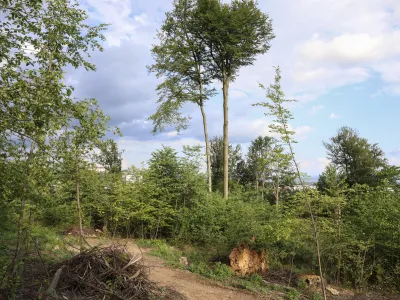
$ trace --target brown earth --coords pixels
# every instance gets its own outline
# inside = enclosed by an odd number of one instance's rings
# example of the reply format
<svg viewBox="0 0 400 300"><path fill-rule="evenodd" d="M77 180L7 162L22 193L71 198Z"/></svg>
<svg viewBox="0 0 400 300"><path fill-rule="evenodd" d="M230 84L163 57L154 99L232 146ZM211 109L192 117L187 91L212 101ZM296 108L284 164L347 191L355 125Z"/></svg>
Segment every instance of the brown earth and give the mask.
<svg viewBox="0 0 400 300"><path fill-rule="evenodd" d="M279 300L287 299L284 293L276 291L271 291L266 295L261 295L225 286L217 282L206 279L198 275L185 270L176 269L164 265L164 261L162 259L152 256L148 253L150 249L143 248L139 248L133 240L127 240L123 239L117 241L122 244L126 244L127 249L133 254L142 254L144 262L150 269L150 279L162 286L166 287L170 290L174 291L190 300L225 300L229 299L246 300L264 299ZM400 297L395 295L386 295L382 293L377 293L371 292L356 294L351 291L338 288L340 295L334 296L328 292L328 299L337 300L400 300ZM95 238L87 238L88 243L92 246L101 245L110 245L113 241ZM312 295L304 296L299 299L311 299Z"/></svg>
<svg viewBox="0 0 400 300"><path fill-rule="evenodd" d="M119 242L126 245L128 250L133 254L142 254L145 263L151 270L149 278L161 286L164 286L170 288L192 300L226 300L231 299L244 300L267 299L284 299L284 293L273 292L269 295L258 295L248 292L229 287L224 286L214 281L205 279L198 275L185 270L175 269L164 265L164 261L161 259L148 254L148 249L140 249L133 241L127 240L120 240ZM106 245L110 243L110 241L105 242L99 239L87 239L90 245Z"/></svg>

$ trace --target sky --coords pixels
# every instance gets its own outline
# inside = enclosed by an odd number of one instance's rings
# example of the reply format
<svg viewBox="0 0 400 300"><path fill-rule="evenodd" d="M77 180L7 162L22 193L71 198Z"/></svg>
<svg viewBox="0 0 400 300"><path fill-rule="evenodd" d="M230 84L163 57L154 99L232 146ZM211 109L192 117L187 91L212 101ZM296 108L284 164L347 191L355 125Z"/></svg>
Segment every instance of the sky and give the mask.
<svg viewBox="0 0 400 300"><path fill-rule="evenodd" d="M265 100L265 93L257 86L261 83L267 86L274 80L274 66L281 66L282 86L287 98L299 100L291 108L294 118L290 124L295 131L298 142L295 146L296 158L300 163L301 171L313 176L318 175L328 163L323 142L335 135L341 126L349 126L358 130L359 134L373 143L379 143L390 163L400 165L400 121L400 0L279 0L259 0L259 7L271 17L276 38L271 41L271 48L267 54L258 57L254 65L241 69L238 78L231 84L229 104L229 138L231 143L242 145L244 151L257 136L270 134L268 128L272 118L265 116L263 108L250 105ZM81 5L88 11L91 24L106 23L111 24L105 34L104 52L92 53L91 60L97 67L97 72L87 72L83 70L68 70L67 81L75 87L75 96L79 98L96 98L106 114L112 118L110 124L121 129L123 136L116 139L123 154L123 168L133 165L139 166L150 158L151 152L163 145L181 150L182 146L204 144L201 114L196 105L185 105L182 111L192 117L191 126L179 135L171 127L164 133L152 135L152 123L146 120L156 110L158 97L155 90L160 81L147 72L146 66L154 63L150 51L153 44L157 44L156 33L163 21L165 14L172 6L172 0L81 0ZM223 116L222 109L222 93L207 101L206 107L210 136L222 135Z"/></svg>

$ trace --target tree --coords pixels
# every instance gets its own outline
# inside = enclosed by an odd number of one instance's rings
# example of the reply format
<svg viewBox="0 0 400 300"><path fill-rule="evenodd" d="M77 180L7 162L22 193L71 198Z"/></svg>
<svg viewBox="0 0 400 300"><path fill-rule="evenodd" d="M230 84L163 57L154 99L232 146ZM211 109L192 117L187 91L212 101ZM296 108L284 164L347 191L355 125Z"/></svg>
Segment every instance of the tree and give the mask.
<svg viewBox="0 0 400 300"><path fill-rule="evenodd" d="M337 167L331 164L325 167L325 171L319 176L317 184L318 189L329 196L334 197L338 197L343 190L347 188L346 185L346 177L344 173L336 168Z"/></svg>
<svg viewBox="0 0 400 300"><path fill-rule="evenodd" d="M34 162L40 155L50 152L48 141L58 135L60 130L68 125L69 119L75 107L74 101L70 98L73 88L63 83L63 68L68 65L77 68L81 67L94 70L94 66L85 59L89 50L102 49L99 40L105 39L101 33L106 25L90 26L85 23L87 16L86 12L79 8L76 1L57 0L53 1L33 1L11 0L0 2L0 10L2 17L1 26L2 36L0 40L0 71L1 75L0 86L0 140L4 150L8 155L8 159L17 161L22 158L25 162L24 173L28 178L33 172L35 166ZM18 260L21 254L22 232L25 208L30 196L29 190L33 187L30 180L26 180L24 186L25 194L20 199L20 207L18 225L18 235L15 256L11 264L10 277L14 276ZM50 160L48 154L46 159Z"/></svg>
<svg viewBox="0 0 400 300"><path fill-rule="evenodd" d="M337 169L334 165L330 164L331 165L326 166L325 170L319 177L317 184L318 190L325 194L331 198L331 204L334 208L335 223L337 230L337 234L336 238L338 247L339 249L337 257L337 274L336 279L339 284L341 274L342 260L342 251L341 247L342 239L342 229L341 225L342 221L342 211L343 207L346 203L344 194L348 187L346 182L346 178L345 174Z"/></svg>
<svg viewBox="0 0 400 300"><path fill-rule="evenodd" d="M217 136L210 140L211 160L211 165L213 184L213 190L223 190L224 174L224 150L223 137ZM243 168L242 164L244 163L242 157L240 144L234 148L232 144L229 144L229 172L230 176L229 179L231 184L234 182L238 182L241 180Z"/></svg>
<svg viewBox="0 0 400 300"><path fill-rule="evenodd" d="M113 140L109 139L110 140L103 141L99 143L100 154L96 155L96 159L98 163L104 167L106 171L112 174L120 174L122 169L122 152L119 152L117 143Z"/></svg>
<svg viewBox="0 0 400 300"><path fill-rule="evenodd" d="M289 121L293 119L292 113L284 106L297 100L293 100L285 99L285 95L281 88L281 78L280 69L278 66L276 69L275 81L266 89L261 83L260 86L266 92L266 96L269 100L268 102L264 102L253 104L253 106L257 106L266 107L269 111L264 115L273 116L276 118L269 126L271 132L279 135L282 143L288 148L290 157L296 170L297 178L300 182L302 186L303 195L306 201L307 208L311 219L314 239L318 262L319 274L321 281L321 286L324 298L326 300L326 292L321 263L321 254L318 233L318 229L315 216L312 207L310 199L305 186L304 181L294 154L293 143L297 143L293 138L295 132L290 130Z"/></svg>
<svg viewBox="0 0 400 300"><path fill-rule="evenodd" d="M107 124L109 119L99 108L96 100L92 99L87 101L81 101L76 103L72 120L79 124L71 126L73 128L66 128L63 134L56 143L58 150L58 158L63 161L66 178L75 182L77 211L80 233L81 251L83 247L83 215L81 205L81 186L83 179L81 169L94 168L93 158L93 152L96 146L100 144L108 129Z"/></svg>
<svg viewBox="0 0 400 300"><path fill-rule="evenodd" d="M210 73L207 69L206 65L208 64L205 52L205 47L198 35L194 34L194 10L196 6L196 0L176 0L172 11L166 14L166 19L157 35L160 41L160 45L153 46L151 51L156 63L149 67L149 71L155 73L158 78L162 77L164 80L157 88L159 96L157 111L148 118L153 121L154 127L153 132L163 131L166 125L175 125L178 132L188 126L189 117L184 117L179 110L184 103L188 102L196 104L200 109L202 115L206 154L208 183L209 193L212 189L210 150L206 114L204 108L205 102L214 94L214 90L207 87L211 81Z"/></svg>
<svg viewBox="0 0 400 300"><path fill-rule="evenodd" d="M272 149L272 144L276 142L274 138L266 136L266 137L259 136L253 141L252 141L248 151L248 160L255 177L256 190L258 191L259 187L259 182L261 181L263 189L267 176L267 166L271 159Z"/></svg>
<svg viewBox="0 0 400 300"><path fill-rule="evenodd" d="M340 128L336 136L332 137L329 142L324 142L324 145L327 151L328 159L330 159L333 165L343 171L346 176L346 181L350 187L356 184L367 184L372 185L377 183L377 172L387 165L386 159L384 157L384 152L379 148L378 144L370 144L367 139L361 138L356 130L345 126Z"/></svg>
<svg viewBox="0 0 400 300"><path fill-rule="evenodd" d="M253 172L256 183L256 190L258 191L260 180L262 185L262 199L264 199L264 194L265 184L267 181L271 183L276 204L279 205L279 200L281 185L292 181L291 176L293 177L293 171L292 169L290 155L284 153L284 147L278 143L277 139L268 136L264 137L259 136L252 142L249 148L248 157L249 165Z"/></svg>
<svg viewBox="0 0 400 300"><path fill-rule="evenodd" d="M224 198L228 199L229 162L228 119L228 102L229 84L236 79L241 68L245 66L252 65L257 55L266 53L270 47L269 42L274 38L270 17L266 14L261 12L257 6L257 2L252 0L234 0L227 5L218 0L198 0L195 15L196 24L194 28L206 47L207 53L207 57L212 78L222 82L223 100L223 112L224 116L223 129L224 159Z"/></svg>

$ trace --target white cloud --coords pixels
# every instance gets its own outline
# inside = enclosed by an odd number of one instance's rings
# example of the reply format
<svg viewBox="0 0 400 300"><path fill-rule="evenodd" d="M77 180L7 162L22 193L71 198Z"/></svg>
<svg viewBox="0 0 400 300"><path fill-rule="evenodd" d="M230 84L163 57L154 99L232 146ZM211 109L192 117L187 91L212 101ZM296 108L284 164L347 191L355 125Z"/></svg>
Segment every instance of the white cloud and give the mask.
<svg viewBox="0 0 400 300"><path fill-rule="evenodd" d="M334 113L331 113L329 117L331 119L337 119L341 117L341 116Z"/></svg>
<svg viewBox="0 0 400 300"><path fill-rule="evenodd" d="M156 150L161 148L162 145L170 147L176 149L179 153L184 145L188 145L192 146L199 145L203 145L203 142L195 139L186 138L178 140L173 140L163 141L161 144L160 141L153 140L139 141L140 140L124 139L117 140L119 149L124 149L123 156L124 164L125 168L127 166L134 165L138 167L143 163L146 163L151 157L151 153Z"/></svg>
<svg viewBox="0 0 400 300"><path fill-rule="evenodd" d="M355 63L357 64L379 59L387 55L394 50L393 47L387 47L388 41L385 40L394 38L390 36L385 37L379 36L374 37L366 33L352 34L346 33L335 37L330 40L323 40L319 38L314 38L300 47L300 52L303 57L310 60L319 61L333 61L339 63Z"/></svg>
<svg viewBox="0 0 400 300"><path fill-rule="evenodd" d="M323 105L315 105L317 106L313 106L310 113L313 115L317 114L317 113L325 108Z"/></svg>
<svg viewBox="0 0 400 300"><path fill-rule="evenodd" d="M266 118L251 119L253 120L245 119L240 119L230 124L229 132L230 139L241 142L250 141L254 139L258 136L271 136L276 138L280 138L278 133L271 133L270 129L268 126L272 123ZM307 139L309 133L313 132L315 129L311 127L306 125L300 126L293 128L289 123L288 129L295 132L294 138L298 140L303 140Z"/></svg>
<svg viewBox="0 0 400 300"><path fill-rule="evenodd" d="M281 65L282 75L282 87L288 97L304 102L313 101L337 88L356 84L360 87L375 74L380 74L385 85L377 88L384 94L400 94L400 15L400 2L396 0L340 0L336 1L316 0L295 1L291 0L259 1L262 10L268 12L273 19L273 26L276 36L268 53L258 58L253 65L241 69L236 80L231 86L230 95L232 100L240 99L240 101L231 101L230 112L237 114L242 111L246 118L230 119L229 131L233 143L235 138L247 143L258 135L269 135L268 119L255 116L250 107L247 111L247 102L253 103L263 101L265 96L263 91L258 86L259 81L267 86L273 81L274 71L273 66ZM157 41L154 37L166 10L170 9L172 1L158 0L84 0L89 10L92 21L112 23L106 34L109 47L118 46L122 48L130 42L133 48L127 51L131 56L137 53L137 43L147 50L140 54L140 60L147 63L150 57L149 46ZM127 79L118 81L114 89L111 85L109 90L118 91L128 99L134 99L128 91L142 87L150 87L155 84L154 80L143 81L133 77L125 70L141 69L145 67L136 61L118 67ZM159 146L160 141L150 141L124 143L133 157L136 150L139 154L137 160ZM115 110L127 112L126 126L147 130L145 124L130 122L131 112L135 114L137 105L132 102L132 106L128 109L114 104ZM222 133L222 113L218 110L212 115L210 111L208 121L218 123L214 134ZM298 126L296 139L304 139L314 129L308 126ZM165 134L168 143L174 143L173 132ZM103 69L108 68L118 57L109 60ZM156 98L146 94L144 98L155 102ZM309 164L319 166L323 164L317 160ZM112 78L115 73L109 71L106 75ZM110 103L116 100L107 95ZM132 145L139 148L129 150ZM148 117L143 114L136 118ZM182 137L183 143L189 139ZM213 107L208 103L206 109ZM338 116L332 112L333 119ZM216 88L220 91L220 82ZM201 126L195 129L201 131Z"/></svg>
<svg viewBox="0 0 400 300"><path fill-rule="evenodd" d="M178 135L178 132L176 131L170 131L172 132L168 132L165 134L169 137L174 137Z"/></svg>
<svg viewBox="0 0 400 300"><path fill-rule="evenodd" d="M229 95L230 99L236 99L245 98L248 96L245 93L239 90L234 90L234 89L230 91L229 90Z"/></svg>
<svg viewBox="0 0 400 300"><path fill-rule="evenodd" d="M325 168L330 162L327 158L323 157L317 157L319 158L306 160L307 159L301 160L300 158L299 163L300 171L303 172L307 173L308 175L315 176L321 174L324 170Z"/></svg>

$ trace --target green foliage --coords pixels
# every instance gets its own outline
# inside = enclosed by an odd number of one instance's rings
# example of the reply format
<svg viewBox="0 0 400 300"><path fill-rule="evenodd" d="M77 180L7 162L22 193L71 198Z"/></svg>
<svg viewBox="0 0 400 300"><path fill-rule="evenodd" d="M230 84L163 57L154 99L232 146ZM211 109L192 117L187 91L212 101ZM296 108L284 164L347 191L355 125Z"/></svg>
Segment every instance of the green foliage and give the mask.
<svg viewBox="0 0 400 300"><path fill-rule="evenodd" d="M206 48L200 37L196 33L196 25L197 21L194 12L196 8L196 1L192 0L180 0L174 2L172 11L166 13L166 18L160 30L157 35L161 45L154 45L151 51L156 63L148 67L149 71L155 73L157 77L165 79L157 88L159 96L157 112L148 118L154 122L153 132L164 131L165 126L175 125L178 132L182 129L187 129L190 118L182 116L180 112L181 106L186 102L191 102L203 107L208 98L214 94L214 90L206 88L211 83L210 73L207 69L208 63Z"/></svg>
<svg viewBox="0 0 400 300"><path fill-rule="evenodd" d="M256 285L262 285L264 281L262 277L258 274L254 273L255 274L251 274L249 278L249 281Z"/></svg>
<svg viewBox="0 0 400 300"><path fill-rule="evenodd" d="M213 186L213 190L223 192L223 180L224 176L223 169L224 164L223 143L223 137L219 136L214 136L210 141L211 163L212 178ZM230 143L228 148L229 156L229 184L232 191L240 184L245 183L247 179L243 177L247 174L243 174L244 161L242 157L242 150L240 144L235 147Z"/></svg>
<svg viewBox="0 0 400 300"><path fill-rule="evenodd" d="M398 170L392 169L393 173L389 171L389 167L382 151L377 144L370 144L367 139L361 138L356 130L345 126L340 128L336 136L331 138L330 143L326 142L324 144L328 157L336 167L340 169L346 176L346 181L351 187L355 184L362 184L375 185L379 183L379 179L389 175L398 177ZM382 171L381 176L376 176L382 167L388 172Z"/></svg>
<svg viewBox="0 0 400 300"><path fill-rule="evenodd" d="M195 31L194 34L198 35L207 48L207 58L211 59L211 64L212 76L222 82L226 80L234 80L241 67L250 65L254 62L257 55L264 54L269 50L270 46L269 42L274 38L271 21L268 15L260 11L256 1L251 0L249 1L235 0L228 4L215 0L198 0L195 12L196 19L194 27Z"/></svg>
<svg viewBox="0 0 400 300"><path fill-rule="evenodd" d="M101 152L99 155L96 155L96 159L98 163L104 167L107 172L117 174L121 173L122 167L122 152L119 152L118 149L117 143L113 140L107 140L105 141L100 143L99 148Z"/></svg>
<svg viewBox="0 0 400 300"><path fill-rule="evenodd" d="M179 252L175 251L172 247L165 243L161 243L163 244L158 244L156 248L151 250L150 253L151 254L155 256L163 258L165 260L170 263L178 263L179 261L180 256L181 256Z"/></svg>
<svg viewBox="0 0 400 300"><path fill-rule="evenodd" d="M301 294L301 293L296 290L293 289L291 290L286 293L286 298L289 300L296 300L300 298Z"/></svg>
<svg viewBox="0 0 400 300"><path fill-rule="evenodd" d="M225 283L259 291L267 290L262 277L256 274L246 278L237 278L224 262L233 248L243 244L252 249L265 250L271 269L292 268L295 274L300 270L315 274L323 264L324 276L329 281L356 288L365 288L369 285L400 287L400 190L396 181L400 176L399 167L389 165L377 144L371 144L353 129L344 127L325 145L332 163L319 177L318 190L288 191L281 188L292 184L297 165L293 157L293 133L289 124L292 117L280 85L280 69L276 69L275 82L265 89L268 101L256 104L267 109L266 115L275 117L269 129L281 138L259 137L253 141L246 156L240 148L229 144L227 138L216 137L210 142L212 178L215 192L207 193L205 176L202 172L204 156L202 146L184 146L182 155L170 147L163 147L153 152L146 167L121 170L121 154L115 141L104 139L109 131L108 120L94 99L73 99L73 87L65 84L63 70L68 66L95 69L85 58L91 50L101 49L102 31L106 25L87 26L87 13L73 1L30 1L13 0L0 4L2 18L0 104L0 216L0 289L13 295L20 287L24 263L31 253L41 253L46 264L69 255L56 232L80 223L84 226L101 228L109 234L138 238L137 245L152 248L151 254L161 257L172 265L182 267L179 263L180 256L188 257L191 271ZM187 127L188 117L180 115L180 109L186 101L201 107L215 93L208 85L215 79L222 81L226 110L229 85L236 78L241 67L251 65L257 56L266 52L273 37L270 18L259 10L255 1L231 1L228 5L216 0L180 0L174 2L173 10L168 13L159 33L160 43L151 50L156 63L148 69L164 80L158 87L160 105L152 118L156 132L174 124L178 131ZM224 147L228 147L229 187L231 192L229 202L222 198L225 158ZM287 292L287 299L298 299L300 295L295 289ZM184 247L180 250L167 244L167 240ZM295 173L303 183L305 178L297 168ZM98 172L96 163L104 166L105 172ZM260 183L262 196L254 187Z"/></svg>
<svg viewBox="0 0 400 300"><path fill-rule="evenodd" d="M319 293L315 292L314 294L313 292L312 299L313 300L323 300L323 296Z"/></svg>
<svg viewBox="0 0 400 300"><path fill-rule="evenodd" d="M213 277L218 279L219 280L226 280L233 276L233 272L230 268L230 267L225 264L220 263L222 262L217 262L214 266L213 273Z"/></svg>

